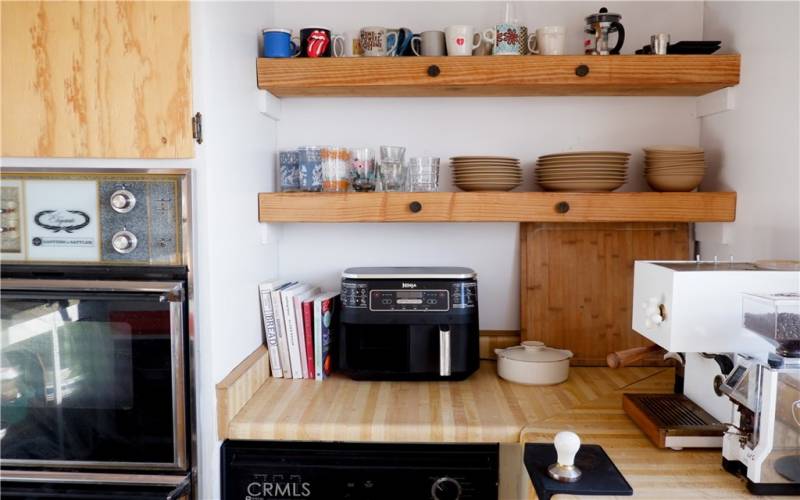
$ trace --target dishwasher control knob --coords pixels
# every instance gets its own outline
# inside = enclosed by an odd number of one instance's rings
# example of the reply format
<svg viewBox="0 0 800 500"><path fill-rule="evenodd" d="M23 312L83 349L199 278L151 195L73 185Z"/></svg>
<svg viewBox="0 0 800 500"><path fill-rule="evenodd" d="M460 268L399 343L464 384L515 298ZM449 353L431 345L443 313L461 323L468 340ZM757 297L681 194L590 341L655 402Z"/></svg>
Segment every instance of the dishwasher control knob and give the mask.
<svg viewBox="0 0 800 500"><path fill-rule="evenodd" d="M454 478L444 476L437 479L433 484L431 491L432 498L435 500L457 500L461 497L462 489L460 483Z"/></svg>
<svg viewBox="0 0 800 500"><path fill-rule="evenodd" d="M110 204L113 210L119 213L128 213L136 206L136 198L129 190L121 189L112 193L110 200Z"/></svg>
<svg viewBox="0 0 800 500"><path fill-rule="evenodd" d="M137 237L129 231L123 230L114 234L111 239L112 246L115 251L121 254L127 254L133 251L137 247L138 241Z"/></svg>

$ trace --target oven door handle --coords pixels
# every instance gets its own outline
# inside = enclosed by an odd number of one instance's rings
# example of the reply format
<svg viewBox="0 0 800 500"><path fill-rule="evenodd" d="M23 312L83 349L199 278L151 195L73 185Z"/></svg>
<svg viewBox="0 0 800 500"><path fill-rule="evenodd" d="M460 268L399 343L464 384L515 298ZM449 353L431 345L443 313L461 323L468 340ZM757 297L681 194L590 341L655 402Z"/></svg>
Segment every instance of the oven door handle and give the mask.
<svg viewBox="0 0 800 500"><path fill-rule="evenodd" d="M135 292L177 294L178 299L183 300L183 283L174 281L159 282L151 281L82 280L36 279L12 279L3 279L2 288L7 291L12 290L35 291L70 291L93 292Z"/></svg>

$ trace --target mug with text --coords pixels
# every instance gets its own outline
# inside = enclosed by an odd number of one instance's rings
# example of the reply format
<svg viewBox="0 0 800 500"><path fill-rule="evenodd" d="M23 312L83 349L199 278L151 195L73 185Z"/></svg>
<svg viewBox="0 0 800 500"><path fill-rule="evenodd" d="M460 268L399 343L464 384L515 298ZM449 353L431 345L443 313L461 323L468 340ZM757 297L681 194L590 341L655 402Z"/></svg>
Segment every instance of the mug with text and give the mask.
<svg viewBox="0 0 800 500"><path fill-rule="evenodd" d="M365 27L360 30L360 43L364 56L385 56L393 54L397 46L398 37L396 33L391 33L385 27Z"/></svg>

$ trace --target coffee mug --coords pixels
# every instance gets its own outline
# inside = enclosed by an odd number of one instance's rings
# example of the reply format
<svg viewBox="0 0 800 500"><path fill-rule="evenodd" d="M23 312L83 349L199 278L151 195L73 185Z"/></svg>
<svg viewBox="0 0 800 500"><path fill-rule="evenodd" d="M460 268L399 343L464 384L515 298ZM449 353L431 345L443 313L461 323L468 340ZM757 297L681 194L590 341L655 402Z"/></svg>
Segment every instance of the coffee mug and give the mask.
<svg viewBox="0 0 800 500"><path fill-rule="evenodd" d="M385 27L365 27L360 30L360 41L364 56L386 56L394 53L397 46L397 33L390 33Z"/></svg>
<svg viewBox="0 0 800 500"><path fill-rule="evenodd" d="M482 35L482 40L480 45L475 49L473 51L472 56L487 56L492 55L493 51L494 43L491 41L487 41Z"/></svg>
<svg viewBox="0 0 800 500"><path fill-rule="evenodd" d="M397 47L391 55L396 56L410 55L410 48L414 34L410 29L401 27L396 30L391 30L397 33Z"/></svg>
<svg viewBox="0 0 800 500"><path fill-rule="evenodd" d="M564 55L565 36L566 30L564 26L546 26L536 30L534 35L528 41L528 47L533 54L550 55Z"/></svg>
<svg viewBox="0 0 800 500"><path fill-rule="evenodd" d="M333 35L331 39L333 56L336 57L352 57L364 55L363 54L360 41L360 32L356 31L349 31L342 34Z"/></svg>
<svg viewBox="0 0 800 500"><path fill-rule="evenodd" d="M414 36L410 45L413 53L417 56L441 56L445 55L445 34L441 31L426 31L418 35Z"/></svg>
<svg viewBox="0 0 800 500"><path fill-rule="evenodd" d="M330 30L326 28L316 27L308 27L300 30L300 45L301 47L300 56L313 58L320 57L331 57L331 43L330 45L331 34Z"/></svg>
<svg viewBox="0 0 800 500"><path fill-rule="evenodd" d="M523 55L527 53L528 41L527 28L520 25L509 23L502 23L488 29L483 32L483 39L492 44L492 55Z"/></svg>
<svg viewBox="0 0 800 500"><path fill-rule="evenodd" d="M272 28L262 30L263 42L263 57L270 58L288 58L298 55L298 51L297 46L291 38L291 31L277 28Z"/></svg>
<svg viewBox="0 0 800 500"><path fill-rule="evenodd" d="M467 25L455 25L446 27L445 32L447 56L471 56L473 50L481 44L481 37L480 33L476 33L473 26Z"/></svg>

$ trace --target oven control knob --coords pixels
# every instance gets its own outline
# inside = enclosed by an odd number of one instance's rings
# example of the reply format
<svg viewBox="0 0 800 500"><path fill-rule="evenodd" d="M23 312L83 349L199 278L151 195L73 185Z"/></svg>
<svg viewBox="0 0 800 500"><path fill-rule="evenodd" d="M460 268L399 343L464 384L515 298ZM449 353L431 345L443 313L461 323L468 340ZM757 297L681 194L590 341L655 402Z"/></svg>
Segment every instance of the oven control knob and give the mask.
<svg viewBox="0 0 800 500"><path fill-rule="evenodd" d="M137 237L129 231L123 230L114 234L111 239L112 246L115 251L121 254L127 254L133 251L137 247L138 241Z"/></svg>
<svg viewBox="0 0 800 500"><path fill-rule="evenodd" d="M136 206L136 198L129 190L121 189L112 193L110 200L110 204L113 210L119 213L128 213Z"/></svg>
<svg viewBox="0 0 800 500"><path fill-rule="evenodd" d="M444 476L437 479L433 484L431 489L431 493L433 500L457 500L461 497L462 489L460 484L457 480L446 476Z"/></svg>

